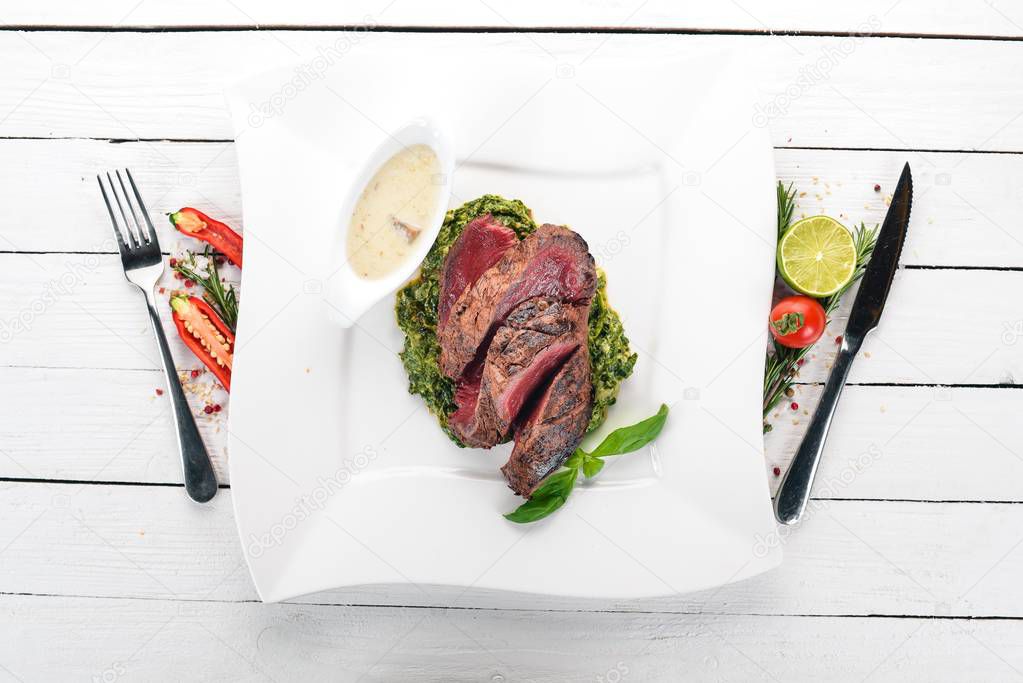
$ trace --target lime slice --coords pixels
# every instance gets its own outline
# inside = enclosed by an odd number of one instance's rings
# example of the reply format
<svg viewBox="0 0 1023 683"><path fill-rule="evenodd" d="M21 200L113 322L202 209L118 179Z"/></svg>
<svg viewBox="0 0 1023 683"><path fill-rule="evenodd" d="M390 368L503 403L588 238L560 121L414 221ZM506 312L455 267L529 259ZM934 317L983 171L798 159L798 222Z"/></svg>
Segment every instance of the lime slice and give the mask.
<svg viewBox="0 0 1023 683"><path fill-rule="evenodd" d="M856 250L852 234L840 222L822 215L805 218L794 223L783 235L778 245L777 262L779 272L785 282L796 291L817 298L829 296L835 293L852 279L856 263Z"/></svg>

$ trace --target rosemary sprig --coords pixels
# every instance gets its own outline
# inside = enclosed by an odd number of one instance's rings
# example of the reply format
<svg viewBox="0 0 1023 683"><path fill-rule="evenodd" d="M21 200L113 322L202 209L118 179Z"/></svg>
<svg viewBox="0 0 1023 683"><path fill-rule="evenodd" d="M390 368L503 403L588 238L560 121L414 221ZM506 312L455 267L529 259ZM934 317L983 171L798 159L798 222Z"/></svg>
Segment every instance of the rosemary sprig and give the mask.
<svg viewBox="0 0 1023 683"><path fill-rule="evenodd" d="M796 191L793 187L793 183L790 182L786 188L780 180L777 185L777 213L778 233L779 239L791 223L792 218L795 207L795 201Z"/></svg>
<svg viewBox="0 0 1023 683"><path fill-rule="evenodd" d="M218 272L214 254L208 245L202 254L205 260L205 272L201 272L194 252L188 252L185 258L177 260L172 268L184 277L201 285L204 289L203 297L216 311L232 332L236 331L238 312L238 304L237 293L233 285L225 283Z"/></svg>
<svg viewBox="0 0 1023 683"><path fill-rule="evenodd" d="M794 382L796 374L811 346L800 349L794 349L782 346L772 339L772 348L768 351L765 369L763 409L764 431L768 433L773 427L765 420L768 414L790 390ZM852 278L835 294L820 300L830 323L831 315L837 307L843 295L862 277L876 242L878 227L868 228L862 223L853 232L856 255L856 264ZM780 237L790 225L794 211L796 193L791 183L786 187L779 181L777 188L778 210L778 233Z"/></svg>

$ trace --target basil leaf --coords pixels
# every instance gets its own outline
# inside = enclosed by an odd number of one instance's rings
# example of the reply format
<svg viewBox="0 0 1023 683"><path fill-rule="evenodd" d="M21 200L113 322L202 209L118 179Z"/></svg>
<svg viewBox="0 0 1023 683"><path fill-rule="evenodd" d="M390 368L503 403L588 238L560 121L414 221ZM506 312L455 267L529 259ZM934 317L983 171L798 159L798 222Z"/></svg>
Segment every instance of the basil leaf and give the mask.
<svg viewBox="0 0 1023 683"><path fill-rule="evenodd" d="M628 453L637 450L657 437L665 424L668 412L668 407L662 404L657 414L633 425L617 429L609 434L589 455L595 458Z"/></svg>
<svg viewBox="0 0 1023 683"><path fill-rule="evenodd" d="M517 523L529 523L542 519L551 514L564 505L575 484L579 469L563 469L548 477L533 493L532 497L512 512L504 515L507 520Z"/></svg>
<svg viewBox="0 0 1023 683"><path fill-rule="evenodd" d="M508 520L515 523L530 523L544 518L551 514L564 505L567 499L561 495L557 495L545 498L533 498L519 506L515 511L505 514L504 517Z"/></svg>
<svg viewBox="0 0 1023 683"><path fill-rule="evenodd" d="M586 478L591 478L600 472L604 465L604 459L587 454L587 457L583 460L582 469Z"/></svg>
<svg viewBox="0 0 1023 683"><path fill-rule="evenodd" d="M577 469L581 467L587 455L585 452L577 448L573 454L566 461L563 466L570 469Z"/></svg>
<svg viewBox="0 0 1023 683"><path fill-rule="evenodd" d="M574 486L578 471L575 467L571 469L562 469L550 476L539 485L532 494L531 499L544 498L556 495L567 497Z"/></svg>
<svg viewBox="0 0 1023 683"><path fill-rule="evenodd" d="M565 466L545 479L535 490L530 499L511 512L504 515L507 520L521 524L535 522L548 516L563 506L574 488L580 471L588 478L596 476L604 467L604 457L628 453L637 450L657 437L665 424L669 408L662 404L657 414L631 426L620 428L610 433L591 454L578 449L565 461Z"/></svg>

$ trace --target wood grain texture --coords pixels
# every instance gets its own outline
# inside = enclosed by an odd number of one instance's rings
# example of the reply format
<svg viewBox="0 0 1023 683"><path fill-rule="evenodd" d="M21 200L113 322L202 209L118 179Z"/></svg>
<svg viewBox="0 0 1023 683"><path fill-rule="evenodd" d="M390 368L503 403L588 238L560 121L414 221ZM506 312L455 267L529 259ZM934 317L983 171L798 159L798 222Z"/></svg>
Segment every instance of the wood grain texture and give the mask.
<svg viewBox="0 0 1023 683"><path fill-rule="evenodd" d="M1016 297L989 295L994 292L1014 292L1023 290L1023 271L904 270L898 275L880 329L868 337L849 381L939 384L1015 384L1023 375L1023 346L1014 330L1023 313ZM119 257L107 254L7 254L0 254L0 336L6 365L33 367L155 369L160 364L139 292L124 282ZM801 372L802 381L824 381L836 347L830 331ZM724 341L734 348L734 354L761 353L767 340L731 339ZM197 362L177 339L170 340L180 368L197 368ZM853 297L848 297L836 315L834 331L840 330ZM731 371L728 366L706 370L706 380ZM169 306L160 306L165 324L171 329ZM670 369L673 359L661 357L655 361ZM314 292L297 291L296 296L323 296ZM165 287L182 284L165 276ZM965 323L955 310L968 315L969 323Z"/></svg>
<svg viewBox="0 0 1023 683"><path fill-rule="evenodd" d="M868 226L881 222L903 163L912 163L916 188L912 224L902 262L906 265L1023 268L1023 231L1017 218L1023 214L1023 195L1010 180L1023 175L1023 154L982 154L790 149L775 150L778 178L800 190L796 216L827 213L852 226L864 221ZM105 211L95 186L96 171L131 166L160 232L161 243L168 252L192 243L171 229L163 214L194 204L240 229L242 223L236 154L232 143L143 142L115 143L98 140L60 140L0 140L0 153L6 161L0 169L0 183L7 191L6 221L0 229L0 249L24 251L80 251L113 253Z"/></svg>
<svg viewBox="0 0 1023 683"><path fill-rule="evenodd" d="M113 26L119 32L0 31L0 138L0 149L6 215L0 233L0 444L0 624L0 679L248 679L628 681L699 679L728 680L1004 680L1023 675L1023 591L1023 433L1017 428L1021 405L1023 248L1020 154L917 152L908 149L1023 152L1022 51L1011 41L792 36L684 35L667 36L370 34L309 31L133 31L144 26L338 25L659 28L732 32L797 31L1023 36L1023 14L1002 2L879 0L822 8L807 1L710 3L627 0L500 4L363 0L353 3L186 0L181 3L49 0L6 7L0 26ZM249 580L225 489L208 507L191 504L175 484L181 481L152 341L138 296L121 278L92 176L97 170L130 164L155 215L194 203L240 226L236 161L222 96L222 87L244 73L314 55L344 39L359 50L432 48L456 40L470 48L500 50L578 65L590 52L613 57L647 44L688 56L733 49L749 56L775 146L778 176L805 191L798 212L835 214L848 224L879 221L902 162L913 163L917 192L905 265L954 269L901 272L880 332L856 363L855 382L844 394L807 521L750 546L783 543L787 562L773 573L717 590L653 601L601 603L423 587L372 587L317 595L286 605L259 605ZM765 440L767 477L786 466L817 397L834 346L826 342L804 371L793 399L800 408L781 407ZM199 422L225 482L224 412ZM164 248L175 251L184 243L160 220ZM761 353L762 344L747 339L735 351ZM180 367L197 366L175 342ZM226 396L193 394L194 407ZM113 482L108 484L59 483L37 479ZM161 140L121 144L104 138Z"/></svg>
<svg viewBox="0 0 1023 683"><path fill-rule="evenodd" d="M328 680L405 681L409 680L565 682L683 680L745 681L756 680L813 681L836 679L893 681L920 680L992 681L1013 679L1023 667L1023 624L1017 621L836 618L536 612L496 612L484 610L404 610L323 606L173 603L131 600L6 596L0 599L0 620L9 636L0 643L0 660L6 673L21 680L54 679L112 680L122 676L146 680Z"/></svg>
<svg viewBox="0 0 1023 683"><path fill-rule="evenodd" d="M1016 417L1023 412L1023 391L1006 389L853 386L846 389L814 493L816 498L994 501L1023 502L1023 432L1016 428ZM181 474L166 398L154 394L163 379L158 371L39 368L0 368L0 412L7 417L0 425L0 478L48 479L181 484ZM765 467L773 488L779 483L772 468L786 469L819 396L820 386L798 386L795 395L769 418L775 429L765 437ZM201 401L192 393L193 409L222 483L229 483L226 469L228 400L218 396L226 411L210 416L201 413ZM794 411L788 407L793 400L800 407Z"/></svg>
<svg viewBox="0 0 1023 683"><path fill-rule="evenodd" d="M0 368L0 412L6 416L0 427L0 477L13 478L162 483L182 483L182 475L168 394L157 395L156 390L164 388L163 372L156 370L141 371L44 368ZM230 408L225 391L212 394L225 410L208 415L203 412L205 403L200 393L186 393L220 482L227 484L227 418ZM204 373L199 379L188 379L186 386L210 383L210 375Z"/></svg>
<svg viewBox="0 0 1023 683"><path fill-rule="evenodd" d="M814 503L802 525L750 543L751 557L769 544L783 544L786 558L783 568L744 582L705 592L654 600L606 601L576 600L430 586L376 586L321 593L298 602L472 607L610 610L744 614L881 615L1023 617L1023 595L1015 588L1023 559L1023 506L1012 504L979 504L831 501ZM4 562L0 577L0 592L207 601L243 601L256 599L230 512L231 492L225 489L207 506L193 505L177 487L101 486L7 482L0 487L0 504L6 512L0 536ZM622 552L611 538L606 552Z"/></svg>
<svg viewBox="0 0 1023 683"><path fill-rule="evenodd" d="M455 38L468 50L501 50L513 57L529 56L550 62L552 78L559 63L583 69L590 55L619 59L648 47L695 58L720 51L735 51L762 92L758 109L750 112L751 125L768 125L776 145L916 149L1023 150L1023 90L1005 76L1023 69L1023 53L1014 42L775 36L522 34L470 35ZM0 62L9 65L0 95L0 135L6 136L225 139L233 137L225 109L223 88L244 75L284 63L306 61L335 49L334 65L350 54L395 49L428 50L450 43L452 35L314 32L235 32L108 33L0 32Z"/></svg>
<svg viewBox="0 0 1023 683"><path fill-rule="evenodd" d="M414 0L362 0L358 2L330 3L302 0L283 5L267 0L189 0L173 3L136 3L123 0L103 0L85 6L66 0L50 0L13 7L4 15L4 25L137 27L156 26L377 26L437 27L444 26L509 28L516 27L579 27L786 31L876 32L893 33L1020 36L1023 18L1014 7L969 0L965 2L906 0L894 4L886 0L869 0L826 8L807 0L779 3L762 0L745 0L740 3L712 3L689 0L616 0L609 2L574 0L553 3L531 0L512 3L492 2L433 2L428 5Z"/></svg>

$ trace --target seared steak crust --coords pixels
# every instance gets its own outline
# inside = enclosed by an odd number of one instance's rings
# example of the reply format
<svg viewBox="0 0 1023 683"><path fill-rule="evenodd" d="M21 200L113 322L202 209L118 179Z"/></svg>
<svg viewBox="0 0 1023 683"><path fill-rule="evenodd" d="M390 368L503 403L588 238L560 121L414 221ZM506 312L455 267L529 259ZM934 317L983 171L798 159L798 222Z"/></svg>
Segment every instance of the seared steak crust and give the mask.
<svg viewBox="0 0 1023 683"><path fill-rule="evenodd" d="M542 480L563 464L579 445L588 424L592 400L592 386L588 350L585 345L577 349L561 368L536 402L531 412L516 429L514 450L502 469L510 488L518 494L528 498Z"/></svg>
<svg viewBox="0 0 1023 683"><path fill-rule="evenodd" d="M579 344L579 330L586 328L586 307L575 306L546 298L538 298L525 302L512 312L495 334L483 363L474 360L459 386L461 393L457 398L460 408L449 419L449 424L462 442L471 446L488 448L507 439L514 418L539 386L550 379Z"/></svg>
<svg viewBox="0 0 1023 683"><path fill-rule="evenodd" d="M584 240L566 227L546 224L504 253L500 260L482 275L460 295L451 309L447 324L437 332L441 348L440 367L448 377L459 378L477 355L484 355L490 339L509 313L528 299L545 296L569 302L588 303L595 292L597 276L594 261Z"/></svg>
<svg viewBox="0 0 1023 683"><path fill-rule="evenodd" d="M489 448L513 435L517 444L502 471L514 492L528 497L544 478L557 469L575 451L589 423L593 398L588 340L588 317L597 282L595 263L584 240L567 227L545 224L528 237L508 247L500 226L489 225L485 216L471 223L447 256L438 314L441 370L456 381L456 409L447 422L460 441L469 446Z"/></svg>

